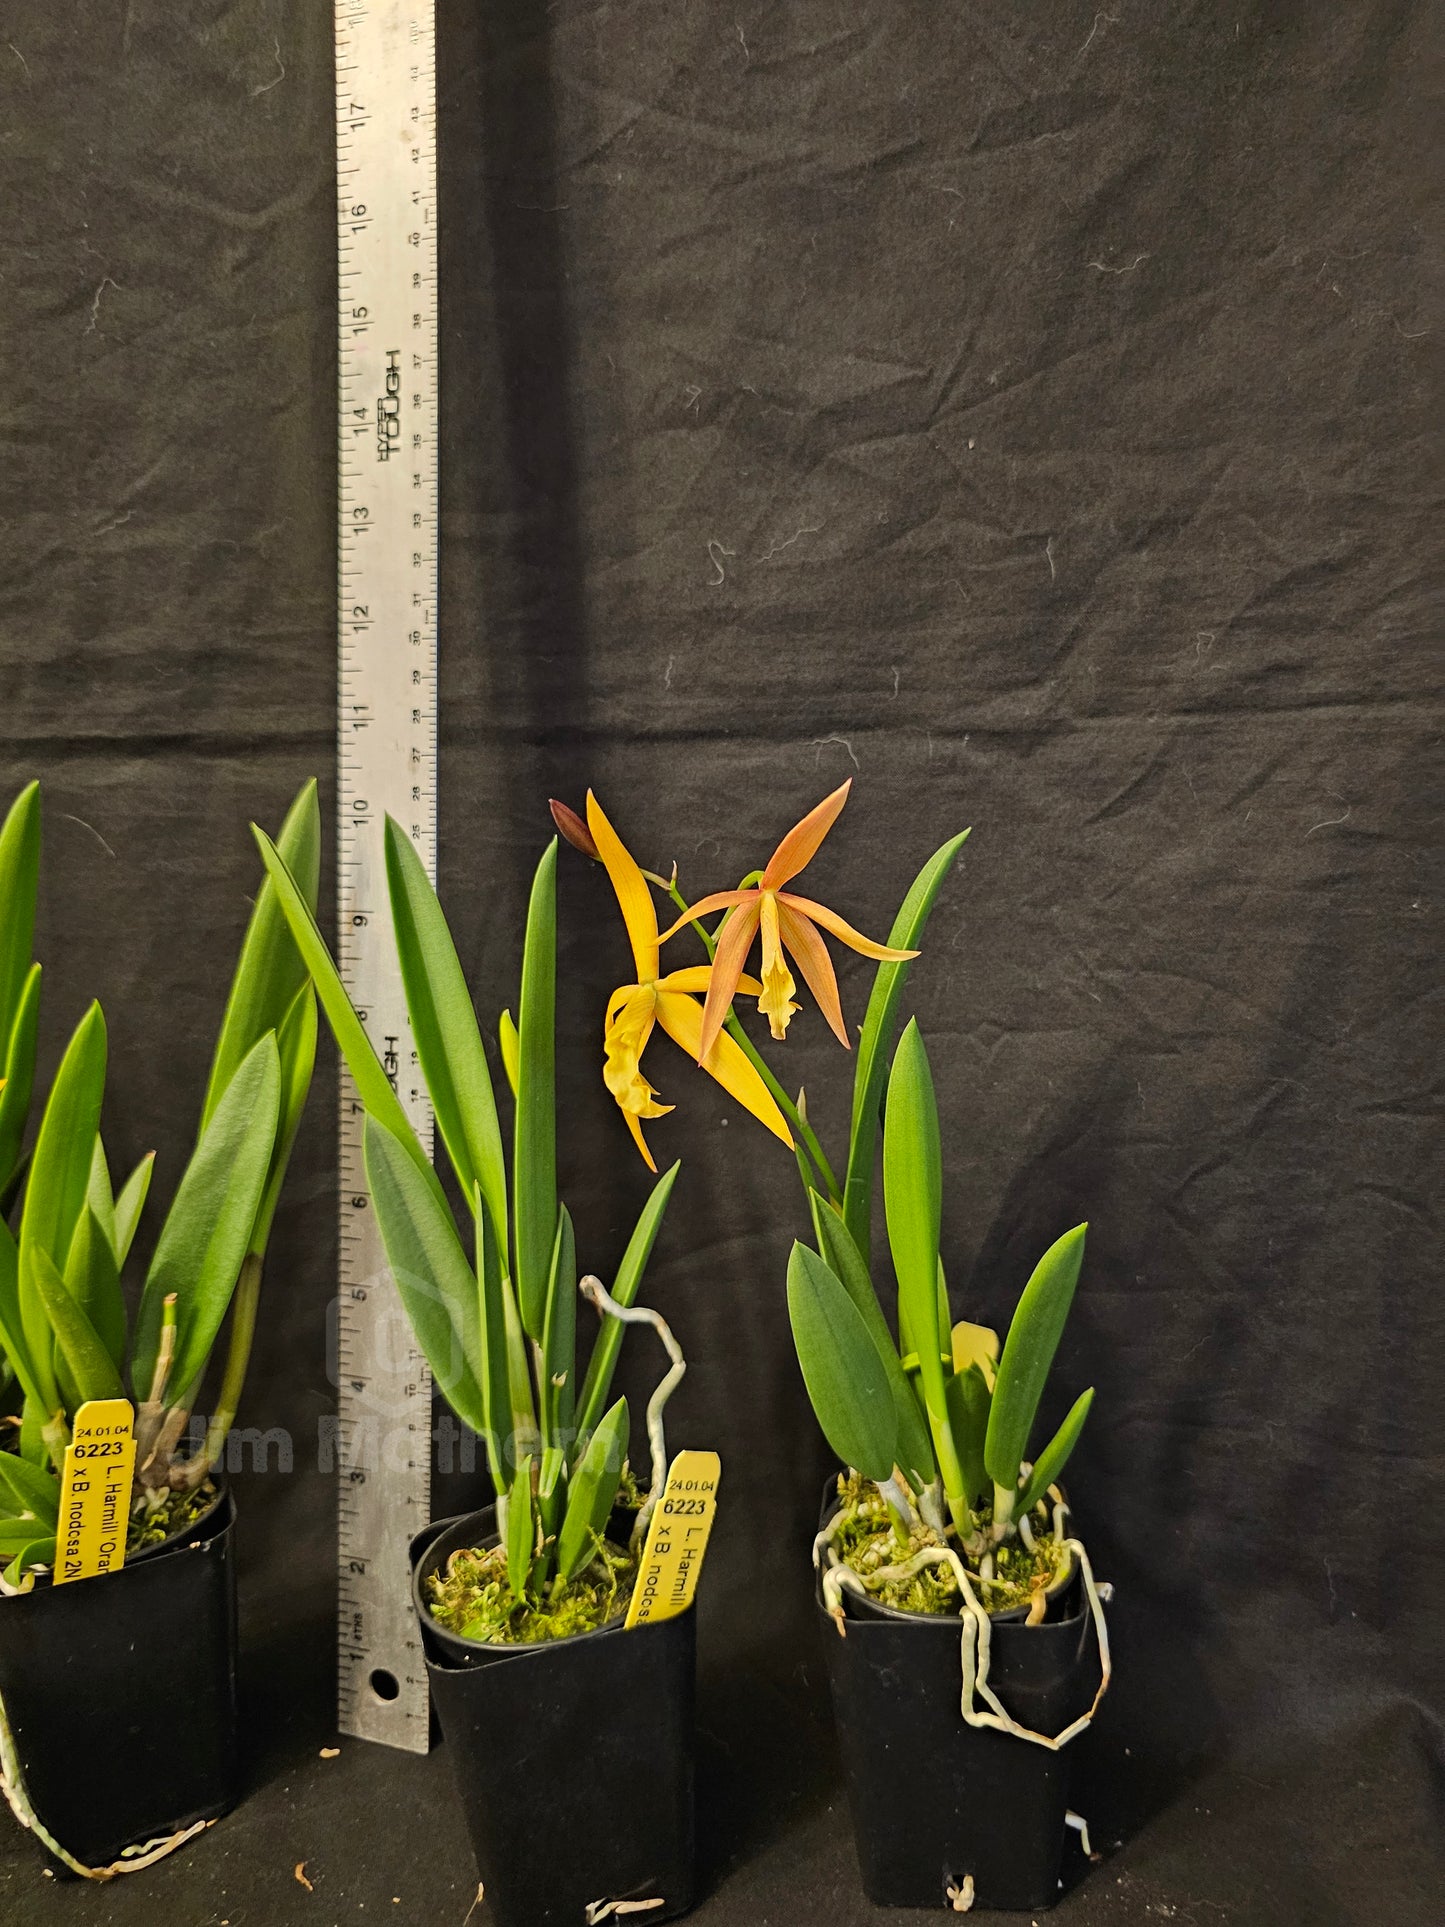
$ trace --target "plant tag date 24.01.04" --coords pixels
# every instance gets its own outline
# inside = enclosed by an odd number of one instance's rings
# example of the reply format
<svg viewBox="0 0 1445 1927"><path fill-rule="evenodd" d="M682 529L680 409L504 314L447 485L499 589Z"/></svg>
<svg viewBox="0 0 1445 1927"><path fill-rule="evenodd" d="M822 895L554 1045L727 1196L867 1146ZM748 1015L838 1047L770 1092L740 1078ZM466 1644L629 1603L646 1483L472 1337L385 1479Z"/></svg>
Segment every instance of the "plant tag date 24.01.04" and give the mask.
<svg viewBox="0 0 1445 1927"><path fill-rule="evenodd" d="M53 1582L57 1585L108 1573L124 1565L135 1452L132 1406L124 1399L105 1399L85 1402L76 1413L71 1443L65 1452Z"/></svg>
<svg viewBox="0 0 1445 1927"><path fill-rule="evenodd" d="M721 1465L716 1452L684 1450L673 1459L663 1491L650 1520L641 1563L625 1624L628 1629L680 1615L692 1603L716 1510Z"/></svg>

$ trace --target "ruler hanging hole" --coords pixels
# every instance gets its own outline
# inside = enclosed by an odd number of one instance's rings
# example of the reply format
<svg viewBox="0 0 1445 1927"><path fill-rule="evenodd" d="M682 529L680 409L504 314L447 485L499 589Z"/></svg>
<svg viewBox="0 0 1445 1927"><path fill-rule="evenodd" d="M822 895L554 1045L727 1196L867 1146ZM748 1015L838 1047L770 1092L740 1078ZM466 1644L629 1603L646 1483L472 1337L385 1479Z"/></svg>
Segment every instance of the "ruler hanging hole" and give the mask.
<svg viewBox="0 0 1445 1927"><path fill-rule="evenodd" d="M399 1697L400 1685L395 1675L388 1670L378 1668L369 1675L369 1683L371 1690L378 1700L385 1702L393 1702Z"/></svg>

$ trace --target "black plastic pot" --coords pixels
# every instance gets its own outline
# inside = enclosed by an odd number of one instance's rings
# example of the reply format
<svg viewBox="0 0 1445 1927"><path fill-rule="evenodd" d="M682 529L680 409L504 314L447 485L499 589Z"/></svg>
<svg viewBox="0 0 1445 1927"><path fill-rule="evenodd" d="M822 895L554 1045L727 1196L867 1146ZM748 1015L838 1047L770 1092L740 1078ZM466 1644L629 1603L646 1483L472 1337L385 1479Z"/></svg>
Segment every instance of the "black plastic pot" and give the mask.
<svg viewBox="0 0 1445 1927"><path fill-rule="evenodd" d="M143 1847L227 1812L239 1798L233 1500L224 1492L215 1507L176 1540L134 1555L119 1572L58 1587L40 1582L29 1592L0 1600L0 1688L31 1807L56 1843L87 1867L109 1866L130 1846Z"/></svg>
<svg viewBox="0 0 1445 1927"><path fill-rule="evenodd" d="M846 1637L824 1609L820 1585L816 1593L864 1891L875 1904L939 1909L970 1875L978 1907L1042 1911L1056 1902L1065 1829L1071 1747L1056 1752L994 1730L969 1726L961 1714L961 1624L956 1616L906 1613L845 1593ZM1031 1730L1055 1736L1088 1709L1100 1675L1091 1622L1076 1575L1061 1588L1060 1615L1030 1628L1020 1612L992 1616L988 1681L1012 1717Z"/></svg>
<svg viewBox="0 0 1445 1927"><path fill-rule="evenodd" d="M626 1632L619 1623L565 1640L501 1646L459 1639L438 1625L427 1608L424 1582L459 1548L496 1542L493 1507L456 1520L434 1523L412 1543L413 1590L432 1692L495 1927L585 1927L589 1907L612 1900L663 1900L640 1917L648 1922L673 1920L691 1907L694 1895L693 1725L695 1657L695 1612Z"/></svg>

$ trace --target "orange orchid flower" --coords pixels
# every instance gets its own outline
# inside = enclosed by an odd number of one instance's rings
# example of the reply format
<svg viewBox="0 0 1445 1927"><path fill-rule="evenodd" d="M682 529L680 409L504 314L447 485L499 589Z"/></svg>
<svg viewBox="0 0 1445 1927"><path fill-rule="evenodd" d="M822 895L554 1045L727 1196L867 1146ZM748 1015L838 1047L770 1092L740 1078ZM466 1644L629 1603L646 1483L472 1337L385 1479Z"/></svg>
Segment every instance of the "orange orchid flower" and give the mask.
<svg viewBox="0 0 1445 1927"><path fill-rule="evenodd" d="M651 891L637 863L626 849L592 792L587 793L587 824L598 855L605 866L619 902L633 952L638 982L617 988L608 1003L604 1031L604 1081L620 1107L632 1136L650 1169L656 1169L641 1129L641 1119L664 1116L675 1107L663 1104L639 1068L641 1055L656 1023L731 1095L791 1149L794 1140L782 1113L758 1073L733 1038L719 1029L707 1045L703 1044L704 1007L698 994L711 992L714 965L706 964L659 975L660 938ZM733 989L759 995L762 986L739 971L734 973Z"/></svg>
<svg viewBox="0 0 1445 1927"><path fill-rule="evenodd" d="M693 904L659 940L665 942L689 921L724 907L732 911L719 933L699 1042L699 1062L719 1035L755 937L762 934L762 989L758 1008L768 1017L773 1038L781 1040L797 1007L792 1001L795 985L784 952L791 954L825 1018L846 1049L851 1047L842 1015L835 972L819 927L864 956L887 962L911 961L919 952L890 948L867 939L826 906L781 889L811 861L849 797L850 778L794 826L779 843L756 887L712 894Z"/></svg>

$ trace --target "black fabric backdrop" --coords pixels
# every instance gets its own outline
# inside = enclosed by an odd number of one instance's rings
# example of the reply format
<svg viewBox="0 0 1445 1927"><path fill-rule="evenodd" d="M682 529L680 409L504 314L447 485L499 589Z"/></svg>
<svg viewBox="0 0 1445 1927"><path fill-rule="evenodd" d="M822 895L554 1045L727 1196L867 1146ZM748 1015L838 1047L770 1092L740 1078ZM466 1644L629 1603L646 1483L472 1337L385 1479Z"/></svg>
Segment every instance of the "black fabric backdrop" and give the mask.
<svg viewBox="0 0 1445 1927"><path fill-rule="evenodd" d="M1427 401L1440 324L1430 284L1432 9L1403 0L1173 5L659 4L446 3L440 41L444 373L441 886L487 1028L514 992L521 904L553 795L597 789L642 860L724 888L844 776L855 795L807 881L874 935L946 832L975 826L910 987L933 1053L946 1126L946 1245L957 1310L1001 1320L1046 1241L1087 1215L1089 1256L1050 1402L1100 1387L1071 1478L1100 1571L1115 1581L1120 1678L1075 1790L1106 1855L1060 1907L1070 1921L1425 1922L1438 1873L1441 1425L1430 792L1437 732L1427 635L1438 551ZM4 788L45 780L45 1064L93 993L112 1025L108 1133L118 1161L158 1146L163 1190L177 1176L257 868L245 821L275 823L302 778L333 775L333 194L329 11L315 3L14 0L4 8ZM648 1063L675 1112L652 1136L686 1168L648 1283L691 1357L671 1436L722 1451L724 1504L703 1598L705 1921L844 1924L874 1917L858 1893L806 1583L807 1528L826 1461L790 1352L781 1269L801 1212L790 1161L660 1038ZM251 1799L228 1823L123 1891L46 1888L18 1830L0 1828L0 1917L7 1921L461 1921L475 1888L444 1764L331 1740L331 1489L315 1468L334 1244L334 1060L328 1044L279 1223L245 1418L294 1432L297 1470L242 1481ZM608 1272L647 1182L599 1079L599 1012L628 959L604 879L563 852L563 1178L586 1265ZM836 1147L852 1065L807 1011L782 1060ZM845 1006L860 1018L867 971L844 959ZM644 1395L654 1361L637 1345L622 1378Z"/></svg>

